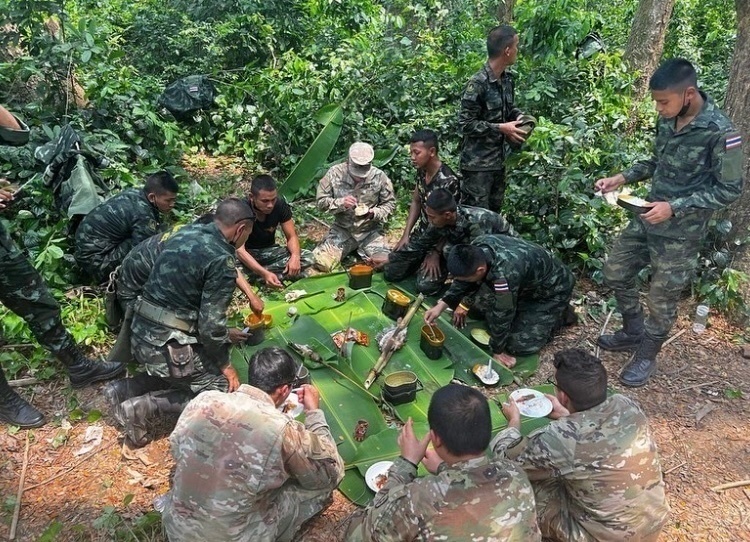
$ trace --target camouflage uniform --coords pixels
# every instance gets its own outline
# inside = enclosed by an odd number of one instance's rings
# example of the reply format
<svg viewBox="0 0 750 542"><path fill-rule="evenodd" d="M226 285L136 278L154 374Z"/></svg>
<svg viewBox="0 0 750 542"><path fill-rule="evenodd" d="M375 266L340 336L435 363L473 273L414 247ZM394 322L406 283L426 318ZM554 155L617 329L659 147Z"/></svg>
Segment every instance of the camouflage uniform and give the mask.
<svg viewBox="0 0 750 542"><path fill-rule="evenodd" d="M542 535L556 541L656 541L668 517L668 505L656 445L650 434L646 416L634 401L617 393L597 406L559 419L523 438L516 428L504 429L492 443L521 466L531 481L535 494L538 519Z"/></svg>
<svg viewBox="0 0 750 542"><path fill-rule="evenodd" d="M672 218L658 224L649 224L639 216L634 217L614 244L604 268L605 282L614 289L619 311L625 315L641 314L636 278L641 269L651 263L651 283L647 301L649 316L645 324L646 337L658 342L665 340L675 320L679 296L691 277L707 224L715 210L721 209L739 197L742 189L742 167L743 157L739 134L711 98L704 95L704 109L680 132L674 131L674 119L659 119L653 156L622 172L628 184L651 177L652 185L647 201L669 201L674 214Z"/></svg>
<svg viewBox="0 0 750 542"><path fill-rule="evenodd" d="M391 253L384 269L386 281L400 281L417 272L416 286L418 291L427 295L437 295L443 287L448 274L446 266L446 258L454 244L470 243L480 235L495 234L517 235L504 216L482 208L459 205L456 211L456 225L447 225L441 228L430 225L421 235L415 236L403 249ZM435 280L419 269L425 257L444 242L440 260L441 272Z"/></svg>
<svg viewBox="0 0 750 542"><path fill-rule="evenodd" d="M429 195L436 189L444 189L449 191L453 196L457 203L460 201L460 182L456 175L450 167L443 162L429 184L427 182L426 175L426 171L421 170L417 170L416 188L420 203L420 212L419 219L411 234L415 236L421 234L428 228L429 224L426 209L426 201Z"/></svg>
<svg viewBox="0 0 750 542"><path fill-rule="evenodd" d="M290 419L276 408L269 396L259 389L244 384L234 393L207 392L192 401L183 412L170 439L175 465L172 485L162 517L165 530L170 540L193 540L225 542L234 541L241 542L290 541L302 523L320 511L343 476L344 465L321 409L306 411L304 424Z"/></svg>
<svg viewBox="0 0 750 542"><path fill-rule="evenodd" d="M144 189L131 188L124 191L101 204L88 214L82 221L76 232L75 258L78 265L96 281L100 283L106 280L135 245L166 228L161 222L161 216L156 206L149 202Z"/></svg>
<svg viewBox="0 0 750 542"><path fill-rule="evenodd" d="M487 208L497 212L501 211L505 189L505 170L503 164L506 154L505 137L497 128L492 125L516 120L522 112L514 106L514 87L513 76L505 70L497 79L488 63L470 79L462 95L458 121L461 132L463 136L460 163L462 176L461 199L463 204Z"/></svg>
<svg viewBox="0 0 750 542"><path fill-rule="evenodd" d="M332 167L321 180L317 190L316 199L317 208L321 211L330 212L335 215L335 221L323 242L314 249L313 256L316 266L324 270L330 270L344 258L355 250L363 257L371 257L375 255L385 255L389 252L383 234L383 226L395 208L395 197L392 183L384 172L373 166L364 181L356 184L349 174L347 162ZM344 209L341 202L346 195L352 195L362 204L367 205L373 213L373 217L356 217L353 209Z"/></svg>
<svg viewBox="0 0 750 542"><path fill-rule="evenodd" d="M226 313L234 291L237 276L235 250L226 240L216 225L212 223L205 225L195 224L184 227L168 239L162 252L158 257L143 289L142 298L147 302L166 311L193 327L187 331L144 317L136 306L132 327L132 352L137 361L145 365L148 373L162 378L176 388L187 389L194 393L215 389L227 391L228 381L221 371L229 362L229 342L226 321ZM175 366L171 363L170 346L172 350L181 348L188 361L185 371L189 371L190 363L194 364L193 371L188 374L175 374Z"/></svg>
<svg viewBox="0 0 750 542"><path fill-rule="evenodd" d="M437 474L417 479L417 468L402 458L396 459L390 470L387 482L365 511L355 512L344 539L349 542L438 540L486 542L503 540L522 542L537 541L541 539L536 521L533 491L527 478L518 466L494 453L492 458L485 456L468 460L449 466L444 463L438 468Z"/></svg>
<svg viewBox="0 0 750 542"><path fill-rule="evenodd" d="M549 251L531 242L505 235L486 235L474 239L472 244L482 248L488 260L488 270L483 282L491 291L487 299L477 300L476 308L483 312L491 337L489 348L495 354L506 352L513 355L530 355L538 352L548 341L555 328L561 324L564 311L568 305L575 282L574 276L566 266ZM482 286L455 280L442 300L454 309L467 294L477 291Z"/></svg>

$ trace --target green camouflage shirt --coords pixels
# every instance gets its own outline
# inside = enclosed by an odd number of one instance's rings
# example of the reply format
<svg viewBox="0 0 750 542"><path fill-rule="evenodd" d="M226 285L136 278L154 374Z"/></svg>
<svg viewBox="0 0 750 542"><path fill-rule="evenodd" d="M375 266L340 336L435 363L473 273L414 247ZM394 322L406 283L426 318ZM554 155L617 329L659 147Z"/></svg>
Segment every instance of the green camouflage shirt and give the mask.
<svg viewBox="0 0 750 542"><path fill-rule="evenodd" d="M453 196L456 201L460 201L460 186L459 181L456 175L450 167L443 163L429 184L427 185L426 172L422 170L417 170L417 179L415 188L418 194L420 203L420 212L419 219L413 233L416 234L425 230L429 225L426 210L426 201L429 195L436 189L440 188L448 190Z"/></svg>
<svg viewBox="0 0 750 542"><path fill-rule="evenodd" d="M742 192L742 170L743 158L740 135L710 97L701 93L705 100L703 108L695 118L678 132L674 130L675 120L659 118L653 154L648 160L638 162L622 174L629 183L651 178L652 182L648 201L669 201L675 216L659 224L643 223L649 234L680 239L698 239L703 236L706 226L714 210L721 209L737 199Z"/></svg>
<svg viewBox="0 0 750 542"><path fill-rule="evenodd" d="M636 403L628 397L616 393L598 406L559 419L523 438L516 428L505 429L492 441L495 447L521 466L528 476L536 493L540 528L543 536L558 540L592 541L655 541L667 520L669 510L656 445L649 431L647 418Z"/></svg>

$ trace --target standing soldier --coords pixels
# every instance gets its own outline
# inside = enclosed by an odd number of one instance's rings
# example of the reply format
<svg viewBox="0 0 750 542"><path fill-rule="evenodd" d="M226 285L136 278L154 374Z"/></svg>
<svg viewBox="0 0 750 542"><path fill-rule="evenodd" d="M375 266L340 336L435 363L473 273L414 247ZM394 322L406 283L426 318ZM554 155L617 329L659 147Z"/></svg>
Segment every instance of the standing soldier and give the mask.
<svg viewBox="0 0 750 542"><path fill-rule="evenodd" d="M36 339L67 367L72 387L77 388L114 377L125 369L125 365L120 363L98 363L86 358L62 324L59 305L49 291L40 275L12 240L8 232L0 221L0 300L7 307L26 321ZM11 389L0 367L0 420L24 428L38 427L44 424L44 416ZM0 105L0 144L23 145L29 140L29 129ZM3 178L0 182L0 212L13 200L14 192L8 189L8 183Z"/></svg>
<svg viewBox="0 0 750 542"><path fill-rule="evenodd" d="M615 243L604 267L605 282L612 288L623 319L623 329L613 334L600 336L597 343L605 350L618 351L635 350L634 356L620 373L620 382L633 388L644 385L656 369L656 357L676 318L678 300L695 267L700 246L713 212L723 208L738 198L742 189L742 163L741 136L711 98L697 88L697 74L691 63L683 59L671 59L662 64L651 77L649 84L659 117L653 155L650 159L638 162L625 172L596 181L596 188L605 193L615 190L624 184L652 178L648 211L633 218ZM638 273L650 263L651 281L647 301L649 316L645 323L636 283Z"/></svg>

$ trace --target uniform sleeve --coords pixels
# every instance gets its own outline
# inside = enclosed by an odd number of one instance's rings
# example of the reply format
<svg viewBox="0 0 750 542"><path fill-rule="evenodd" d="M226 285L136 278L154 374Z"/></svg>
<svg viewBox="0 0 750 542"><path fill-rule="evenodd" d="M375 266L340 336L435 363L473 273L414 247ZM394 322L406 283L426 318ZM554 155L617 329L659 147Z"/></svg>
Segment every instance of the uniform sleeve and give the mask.
<svg viewBox="0 0 750 542"><path fill-rule="evenodd" d="M491 444L491 448L495 454L511 459L522 467L531 482L561 477L573 471L574 463L574 443L570 439L560 438L564 431L565 420L559 420L532 433L524 439L516 428L508 428L497 435Z"/></svg>
<svg viewBox="0 0 750 542"><path fill-rule="evenodd" d="M473 137L493 135L501 135L499 131L492 127L491 123L482 119L482 106L481 99L482 88L481 84L472 79L467 85L462 96L458 119L459 127L462 135Z"/></svg>
<svg viewBox="0 0 750 542"><path fill-rule="evenodd" d="M451 309L455 309L464 297L476 291L480 286L466 282L454 280L446 293L442 298L442 301L446 303Z"/></svg>
<svg viewBox="0 0 750 542"><path fill-rule="evenodd" d="M502 275L498 276L492 285L494 292L493 304L489 315L486 319L488 330L490 334L490 349L493 354L499 354L504 352L515 315L522 278L522 274L516 266L507 264L502 271Z"/></svg>
<svg viewBox="0 0 750 542"><path fill-rule="evenodd" d="M335 198L333 185L340 180L341 176L340 170L334 166L328 170L328 171L319 183L316 194L316 205L319 210L323 212L331 212L335 214L341 213L346 211L341 207L342 202L342 198Z"/></svg>
<svg viewBox="0 0 750 542"><path fill-rule="evenodd" d="M336 487L343 477L344 471L343 461L338 453L335 441L326 422L324 414L321 410L313 410L306 413L305 425L295 422L287 424L282 439L282 459L289 475L296 480L305 489L332 489Z"/></svg>
<svg viewBox="0 0 750 542"><path fill-rule="evenodd" d="M228 255L224 258L218 258L208 267L202 293L198 319L198 332L200 342L204 349L206 359L213 361L220 370L227 365L229 357L229 346L226 313L235 288L236 274L236 261L234 255Z"/></svg>
<svg viewBox="0 0 750 542"><path fill-rule="evenodd" d="M371 208L374 220L383 223L385 223L395 208L396 200L394 190L392 183L385 173L379 172L381 183L379 194L379 201L377 206Z"/></svg>
<svg viewBox="0 0 750 542"><path fill-rule="evenodd" d="M134 223L131 234L131 238L134 246L159 232L160 220L154 217L154 214L151 208L147 208L144 206L139 209L134 210L137 214L137 218Z"/></svg>

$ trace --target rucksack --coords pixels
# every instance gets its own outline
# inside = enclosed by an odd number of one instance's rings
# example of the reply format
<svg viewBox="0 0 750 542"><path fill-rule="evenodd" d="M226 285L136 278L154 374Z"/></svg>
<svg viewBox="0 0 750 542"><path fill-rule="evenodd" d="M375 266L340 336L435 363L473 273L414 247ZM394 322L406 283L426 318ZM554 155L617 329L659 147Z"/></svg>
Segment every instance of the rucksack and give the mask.
<svg viewBox="0 0 750 542"><path fill-rule="evenodd" d="M214 100L217 94L216 88L207 75L192 75L175 81L168 85L158 99L158 105L168 110L178 120L185 121L191 119L194 113L211 108L215 105Z"/></svg>

